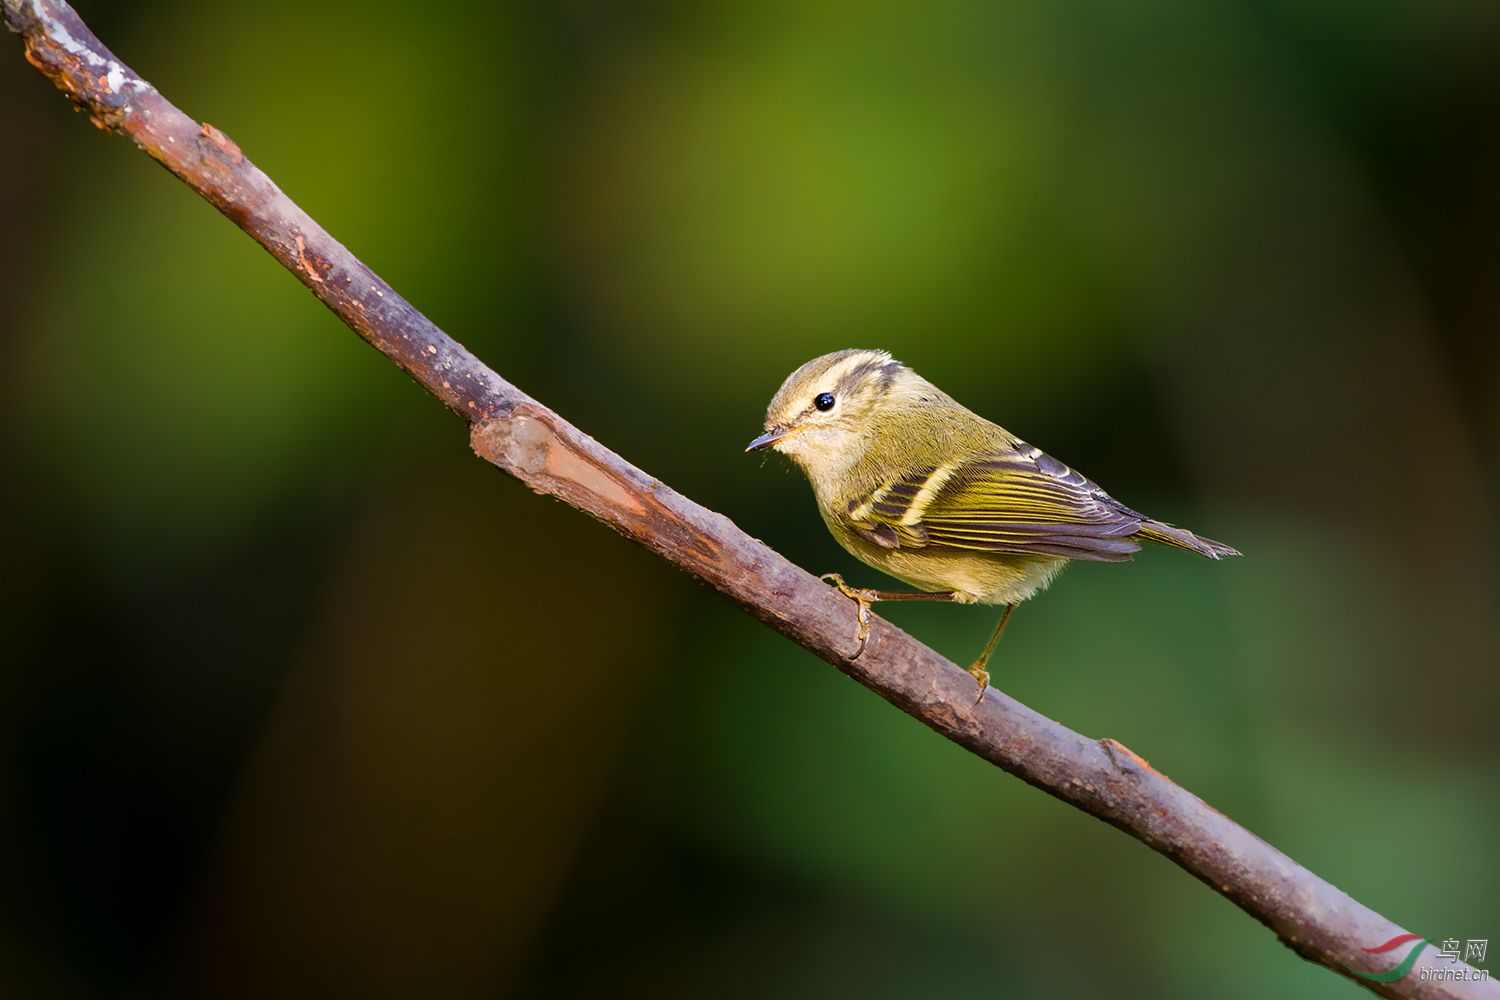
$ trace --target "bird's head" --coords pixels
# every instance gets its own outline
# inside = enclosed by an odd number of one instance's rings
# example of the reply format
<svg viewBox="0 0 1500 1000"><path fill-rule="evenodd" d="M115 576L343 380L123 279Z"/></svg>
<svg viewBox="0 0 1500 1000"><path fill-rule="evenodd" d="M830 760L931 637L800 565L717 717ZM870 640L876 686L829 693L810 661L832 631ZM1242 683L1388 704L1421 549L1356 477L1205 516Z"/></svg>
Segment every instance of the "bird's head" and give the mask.
<svg viewBox="0 0 1500 1000"><path fill-rule="evenodd" d="M885 351L852 349L824 355L802 365L785 380L768 407L764 433L749 444L747 452L769 447L786 455L808 470L830 465L844 465L856 458L876 429L882 409L896 404L913 382L926 383Z"/></svg>

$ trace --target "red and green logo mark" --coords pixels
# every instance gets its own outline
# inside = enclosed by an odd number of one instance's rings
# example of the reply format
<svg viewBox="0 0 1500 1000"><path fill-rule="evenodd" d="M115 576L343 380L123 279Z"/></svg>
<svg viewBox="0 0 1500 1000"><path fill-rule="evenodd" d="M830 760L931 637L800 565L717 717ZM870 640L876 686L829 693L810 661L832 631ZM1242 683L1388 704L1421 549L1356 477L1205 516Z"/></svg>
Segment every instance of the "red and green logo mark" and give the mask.
<svg viewBox="0 0 1500 1000"><path fill-rule="evenodd" d="M1362 949L1364 953L1381 954L1391 952L1410 942L1414 942L1400 963L1394 967L1384 972L1367 972L1345 965L1352 974L1368 981L1384 983L1394 982L1409 974L1421 952L1431 942L1417 934L1407 933L1399 935L1380 945Z"/></svg>

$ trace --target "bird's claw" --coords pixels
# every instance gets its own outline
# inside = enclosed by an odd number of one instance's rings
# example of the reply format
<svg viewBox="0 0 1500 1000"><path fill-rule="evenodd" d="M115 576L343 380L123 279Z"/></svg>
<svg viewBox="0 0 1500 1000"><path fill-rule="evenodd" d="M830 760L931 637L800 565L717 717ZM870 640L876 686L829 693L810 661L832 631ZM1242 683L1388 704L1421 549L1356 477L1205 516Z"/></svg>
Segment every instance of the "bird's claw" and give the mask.
<svg viewBox="0 0 1500 1000"><path fill-rule="evenodd" d="M856 659L864 652L870 628L870 612L874 598L872 590L850 587L839 573L829 573L821 575L819 580L831 583L845 596L857 604L857 620L858 624L857 637L858 646L850 659Z"/></svg>
<svg viewBox="0 0 1500 1000"><path fill-rule="evenodd" d="M978 705L982 702L989 685L990 674L982 666L977 664L965 669L977 681L978 691L974 704Z"/></svg>

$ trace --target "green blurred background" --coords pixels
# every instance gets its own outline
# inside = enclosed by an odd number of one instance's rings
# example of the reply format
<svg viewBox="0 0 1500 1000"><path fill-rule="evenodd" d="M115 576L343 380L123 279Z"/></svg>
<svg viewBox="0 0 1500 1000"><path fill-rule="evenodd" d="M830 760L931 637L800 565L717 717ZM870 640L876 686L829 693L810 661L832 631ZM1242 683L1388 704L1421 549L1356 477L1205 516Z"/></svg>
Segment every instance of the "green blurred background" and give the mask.
<svg viewBox="0 0 1500 1000"><path fill-rule="evenodd" d="M79 7L105 42L186 110L224 129L301 204L431 317L501 372L628 458L811 568L878 583L827 538L800 474L742 451L783 375L813 355L848 346L885 346L966 403L1085 471L1127 503L1242 547L1247 557L1221 565L1155 550L1128 566L1078 565L1015 619L999 656L998 686L1087 735L1112 737L1357 898L1429 937L1500 938L1496 527L1500 417L1500 9L1490 0L1406 4L1300 0L872 5L813 3L498 4L91 2ZM0 241L0 513L7 527L0 589L0 992L7 996L512 995L1354 997L1363 991L1299 960L1235 908L1141 845L969 757L603 527L510 481L470 455L462 426L343 327L262 251L123 140L101 136L25 63L12 39L0 60L5 239ZM894 607L889 617L964 662L993 625L985 609Z"/></svg>

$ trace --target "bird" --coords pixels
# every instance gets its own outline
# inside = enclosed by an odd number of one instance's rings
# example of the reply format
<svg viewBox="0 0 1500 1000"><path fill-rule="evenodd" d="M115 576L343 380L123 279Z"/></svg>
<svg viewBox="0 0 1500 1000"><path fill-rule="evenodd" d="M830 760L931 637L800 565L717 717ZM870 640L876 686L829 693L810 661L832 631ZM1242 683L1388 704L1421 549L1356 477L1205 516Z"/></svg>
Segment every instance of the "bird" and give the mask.
<svg viewBox="0 0 1500 1000"><path fill-rule="evenodd" d="M900 592L852 587L837 572L821 576L857 604L857 657L865 649L871 604L878 601L933 601L1004 606L1000 619L980 656L967 669L978 684L978 704L989 685L988 662L1016 605L1046 588L1070 560L1126 562L1146 541L1216 559L1241 555L1235 548L1148 517L1120 503L1087 477L967 408L883 349L846 349L814 358L792 372L770 400L762 434L749 443L747 453L769 448L789 458L809 478L822 519L837 542L860 561L916 589Z"/></svg>

